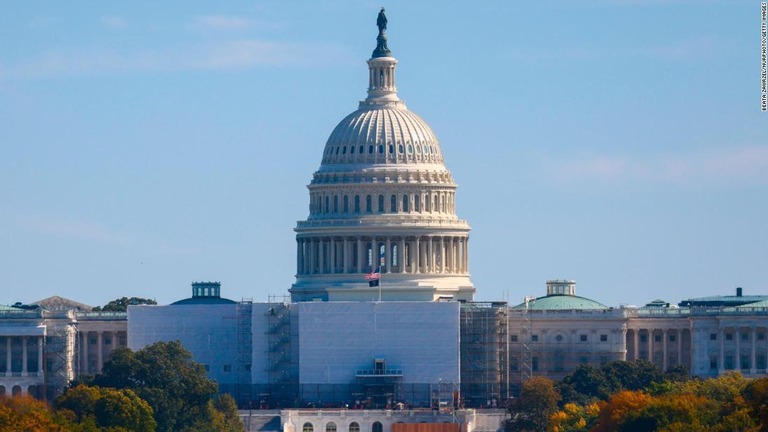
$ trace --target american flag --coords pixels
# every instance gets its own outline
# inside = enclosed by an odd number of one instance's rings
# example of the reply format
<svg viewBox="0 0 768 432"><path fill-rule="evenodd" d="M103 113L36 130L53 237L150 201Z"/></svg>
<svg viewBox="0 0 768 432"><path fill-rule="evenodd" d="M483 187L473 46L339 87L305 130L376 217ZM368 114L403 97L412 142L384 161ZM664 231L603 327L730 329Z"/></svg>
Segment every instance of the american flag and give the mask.
<svg viewBox="0 0 768 432"><path fill-rule="evenodd" d="M379 280L380 278L380 273L377 271L372 271L372 272L365 275L365 279L370 281L373 280Z"/></svg>

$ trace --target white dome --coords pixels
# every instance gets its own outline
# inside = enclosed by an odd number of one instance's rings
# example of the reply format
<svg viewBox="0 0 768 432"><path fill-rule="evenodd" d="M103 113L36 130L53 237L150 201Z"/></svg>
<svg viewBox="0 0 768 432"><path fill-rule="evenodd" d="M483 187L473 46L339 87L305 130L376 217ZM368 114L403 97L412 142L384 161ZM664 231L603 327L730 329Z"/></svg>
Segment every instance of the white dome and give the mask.
<svg viewBox="0 0 768 432"><path fill-rule="evenodd" d="M433 131L422 118L405 108L404 103L363 107L345 117L334 129L327 141L323 155L322 165L339 164L383 164L418 163L443 164L443 159L439 143Z"/></svg>

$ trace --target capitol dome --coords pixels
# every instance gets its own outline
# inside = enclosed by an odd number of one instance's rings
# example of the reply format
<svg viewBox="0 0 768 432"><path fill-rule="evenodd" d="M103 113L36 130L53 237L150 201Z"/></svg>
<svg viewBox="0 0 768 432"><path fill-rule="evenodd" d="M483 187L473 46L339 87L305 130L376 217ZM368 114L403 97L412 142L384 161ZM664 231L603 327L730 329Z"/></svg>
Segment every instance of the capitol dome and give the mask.
<svg viewBox="0 0 768 432"><path fill-rule="evenodd" d="M290 290L293 301L428 300L448 299L472 300L475 290L469 278L468 243L470 229L466 221L458 218L455 211L456 184L446 166L437 136L423 119L409 110L398 96L395 81L396 60L387 46L386 19L383 26L380 19L376 50L367 62L369 67L367 97L359 103L358 109L342 119L333 130L326 142L320 166L308 186L310 198L308 218L297 223L297 266L296 281ZM377 287L365 279L366 275L379 281Z"/></svg>

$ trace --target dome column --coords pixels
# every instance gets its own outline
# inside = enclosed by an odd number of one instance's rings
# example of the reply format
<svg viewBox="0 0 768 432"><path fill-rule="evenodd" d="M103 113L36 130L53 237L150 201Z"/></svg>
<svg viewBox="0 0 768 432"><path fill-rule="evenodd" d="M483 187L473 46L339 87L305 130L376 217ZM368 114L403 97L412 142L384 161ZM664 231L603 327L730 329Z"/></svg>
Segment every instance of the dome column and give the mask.
<svg viewBox="0 0 768 432"><path fill-rule="evenodd" d="M349 272L349 268L348 239L345 235L342 239L342 272L345 274Z"/></svg>
<svg viewBox="0 0 768 432"><path fill-rule="evenodd" d="M390 237L386 237L385 248L385 257L386 273L391 273L392 258L391 253L391 241Z"/></svg>

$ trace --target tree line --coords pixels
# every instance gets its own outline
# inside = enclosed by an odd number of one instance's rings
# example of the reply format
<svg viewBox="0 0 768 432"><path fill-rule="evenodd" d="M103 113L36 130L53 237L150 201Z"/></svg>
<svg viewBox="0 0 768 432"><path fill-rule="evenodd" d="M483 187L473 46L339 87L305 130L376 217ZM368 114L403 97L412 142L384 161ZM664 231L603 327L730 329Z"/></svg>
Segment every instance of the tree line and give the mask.
<svg viewBox="0 0 768 432"><path fill-rule="evenodd" d="M520 396L507 405L508 417L504 424L505 431L558 432L635 432L644 431L687 432L709 431L716 432L755 432L768 430L768 378L748 379L738 372L732 371L716 378L690 378L685 368L676 368L663 374L651 362L639 360L611 362L599 368L583 364L559 382L542 377L535 377L523 382Z"/></svg>
<svg viewBox="0 0 768 432"><path fill-rule="evenodd" d="M75 382L51 404L26 397L0 397L0 431L72 431L76 432L181 431L243 431L243 425L238 416L236 404L231 396L218 393L218 384L207 377L203 365L193 361L192 356L178 341L155 343L135 352L126 348L115 350L100 374Z"/></svg>

